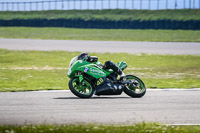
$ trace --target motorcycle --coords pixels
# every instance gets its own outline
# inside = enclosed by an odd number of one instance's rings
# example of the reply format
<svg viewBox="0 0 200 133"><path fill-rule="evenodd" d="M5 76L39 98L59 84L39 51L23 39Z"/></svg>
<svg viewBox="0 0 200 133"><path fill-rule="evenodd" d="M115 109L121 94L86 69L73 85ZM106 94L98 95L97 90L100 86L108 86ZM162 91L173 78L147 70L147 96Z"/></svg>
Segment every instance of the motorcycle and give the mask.
<svg viewBox="0 0 200 133"><path fill-rule="evenodd" d="M131 97L136 98L138 98L144 96L146 92L146 88L145 85L141 79L133 75L126 75L122 77L118 78L118 76L116 72L115 72L111 69L104 69L102 64L98 61L98 57L94 56L89 56L89 58L78 59L78 55L77 57L72 58L70 62L68 74L67 74L70 79L69 84L69 88L73 94L80 98L88 98L92 97L93 94L98 96L103 95L119 95L123 92L124 92ZM127 67L127 63L123 61L122 62L118 62L116 65L123 71Z"/></svg>

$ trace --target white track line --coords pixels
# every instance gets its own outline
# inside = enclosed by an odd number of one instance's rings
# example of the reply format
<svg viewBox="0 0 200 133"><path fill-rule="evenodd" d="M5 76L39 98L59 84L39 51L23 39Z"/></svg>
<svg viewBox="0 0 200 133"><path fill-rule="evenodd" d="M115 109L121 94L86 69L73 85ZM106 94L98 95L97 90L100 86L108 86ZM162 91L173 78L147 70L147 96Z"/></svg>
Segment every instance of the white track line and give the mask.
<svg viewBox="0 0 200 133"><path fill-rule="evenodd" d="M147 89L147 91L200 91L200 88L196 88L186 89L179 88L181 89L177 88L168 88L164 89ZM71 90L42 90L40 91L34 91L37 92L68 92ZM29 92L28 90L27 92Z"/></svg>

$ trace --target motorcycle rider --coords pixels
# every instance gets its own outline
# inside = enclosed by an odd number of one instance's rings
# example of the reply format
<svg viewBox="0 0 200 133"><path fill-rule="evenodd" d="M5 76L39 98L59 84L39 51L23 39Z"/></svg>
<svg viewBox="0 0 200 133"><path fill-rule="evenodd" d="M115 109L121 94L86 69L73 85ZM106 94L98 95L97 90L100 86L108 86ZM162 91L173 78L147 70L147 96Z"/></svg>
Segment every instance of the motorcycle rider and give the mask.
<svg viewBox="0 0 200 133"><path fill-rule="evenodd" d="M99 64L103 69L111 69L115 72L121 77L125 76L124 75L124 74L120 68L115 64L111 61L107 61L103 64L105 65ZM87 60L89 62L95 62L99 59L98 58L94 56L91 56L87 53L80 53L82 54L78 55L78 60L82 60L83 59Z"/></svg>

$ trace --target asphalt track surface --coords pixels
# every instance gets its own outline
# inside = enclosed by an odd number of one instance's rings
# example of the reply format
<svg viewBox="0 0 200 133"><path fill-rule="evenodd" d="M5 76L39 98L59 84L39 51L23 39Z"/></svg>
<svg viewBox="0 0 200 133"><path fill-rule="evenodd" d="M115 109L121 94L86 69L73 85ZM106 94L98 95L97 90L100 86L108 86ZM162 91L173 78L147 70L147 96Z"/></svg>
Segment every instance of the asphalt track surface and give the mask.
<svg viewBox="0 0 200 133"><path fill-rule="evenodd" d="M146 122L158 122L166 124L189 124L200 125L200 89L191 89L187 90L181 89L175 90L177 89L152 90L148 89L146 95L141 98L131 98L125 94L117 96L101 96L99 97L95 96L90 99L80 99L76 97L69 91L43 91L21 92L0 92L0 125L11 125L15 124L19 125L26 124L66 124L89 123L112 124L131 124L145 121ZM106 52L115 53L123 52L136 54L140 53L155 54L169 54L180 55L185 54L200 55L200 43L149 42L126 42L104 41L84 41L62 40L43 40L21 39L0 39L0 48L16 50L40 50L44 51L61 50L67 51L90 52L98 52L102 53Z"/></svg>
<svg viewBox="0 0 200 133"><path fill-rule="evenodd" d="M142 53L151 54L165 54L182 55L186 54L191 55L199 55L200 53L200 43L196 43L176 42L137 42L115 41L90 41L68 40L47 40L25 39L0 39L0 48L6 49L17 50L35 50L50 51L55 50L70 51L75 52L73 51L82 52L91 52L106 53L104 52L113 53L127 53L138 54Z"/></svg>
<svg viewBox="0 0 200 133"><path fill-rule="evenodd" d="M166 124L189 124L200 125L200 89L191 89L187 90L179 89L169 89L161 90L148 90L145 96L141 98L132 98L124 94L117 96L95 96L89 99L81 99L76 97L69 91L43 91L21 92L0 92L0 125L3 124L11 125L15 124L19 125L24 124L76 124L86 123L109 124L133 124L139 122L158 122Z"/></svg>

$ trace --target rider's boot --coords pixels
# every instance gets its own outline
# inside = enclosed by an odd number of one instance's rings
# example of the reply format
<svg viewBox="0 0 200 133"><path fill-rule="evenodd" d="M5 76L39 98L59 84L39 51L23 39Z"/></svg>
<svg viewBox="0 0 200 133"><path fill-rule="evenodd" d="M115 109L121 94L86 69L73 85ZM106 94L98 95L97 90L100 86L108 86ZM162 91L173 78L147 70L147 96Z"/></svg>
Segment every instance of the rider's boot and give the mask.
<svg viewBox="0 0 200 133"><path fill-rule="evenodd" d="M120 76L120 78L121 78L126 76L122 71L122 74L118 76Z"/></svg>

